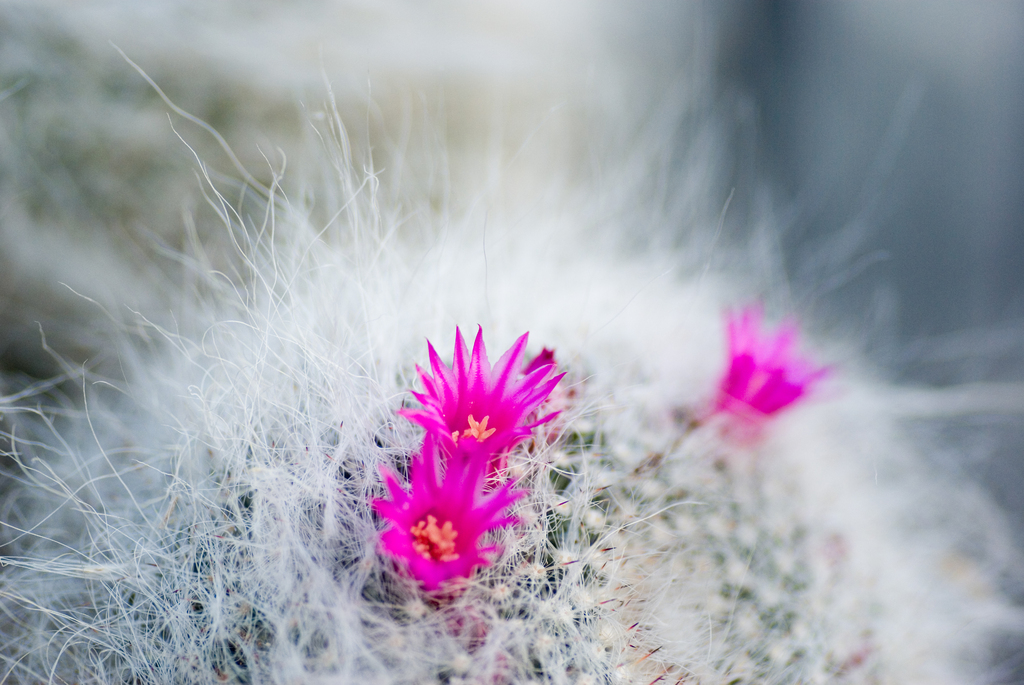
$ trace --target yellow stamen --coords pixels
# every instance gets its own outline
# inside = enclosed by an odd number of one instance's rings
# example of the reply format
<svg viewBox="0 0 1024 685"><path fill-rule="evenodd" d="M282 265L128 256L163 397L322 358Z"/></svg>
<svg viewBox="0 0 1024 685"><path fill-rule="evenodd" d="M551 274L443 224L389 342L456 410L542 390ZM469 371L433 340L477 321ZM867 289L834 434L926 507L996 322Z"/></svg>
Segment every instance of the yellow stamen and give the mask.
<svg viewBox="0 0 1024 685"><path fill-rule="evenodd" d="M487 423L490 416L486 416L479 423L475 421L472 415L468 415L468 421L471 427L465 430L462 437L474 437L478 442L482 442L496 432L496 428L487 429Z"/></svg>
<svg viewBox="0 0 1024 685"><path fill-rule="evenodd" d="M459 556L455 551L455 539L458 535L450 521L446 521L442 527L438 528L436 516L428 515L426 520L421 520L410 531L415 540L412 548L425 559L445 562L457 560Z"/></svg>

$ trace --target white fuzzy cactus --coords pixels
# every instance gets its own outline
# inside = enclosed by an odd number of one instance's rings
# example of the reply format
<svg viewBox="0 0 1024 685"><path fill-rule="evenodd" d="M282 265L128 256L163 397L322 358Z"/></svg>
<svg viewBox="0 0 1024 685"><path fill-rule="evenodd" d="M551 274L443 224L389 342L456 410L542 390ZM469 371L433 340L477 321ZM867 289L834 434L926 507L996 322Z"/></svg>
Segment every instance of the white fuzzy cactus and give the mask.
<svg viewBox="0 0 1024 685"><path fill-rule="evenodd" d="M907 417L984 404L984 398L901 393L867 375L847 345L824 337L804 345L833 372L810 396L750 434L729 430L729 417L707 413L728 362L723 312L765 296L776 312L785 300L747 274L771 255L755 247L728 250L729 260L709 260L718 241L713 181L696 170L717 148L695 145L679 169L653 164L671 188L669 207L652 207L648 162L659 160L662 124L651 122L626 152L587 137L623 124L623 114L596 110L594 128L577 131L579 112L562 112L510 145L473 153L490 135L434 146L442 121L412 131L409 142L351 145L338 112L357 110L364 97L340 93L304 113L316 142L297 175L315 180L292 186L278 154L267 171L226 179L201 166L197 184L209 205L193 214L186 249L162 249L131 299L144 308L127 311L99 284L80 309L101 359L94 364L58 355L63 375L34 385L10 375L1 407L8 444L0 489L0 682L238 683L958 683L985 677L996 640L1021 629L1021 617L999 589L1016 558L992 506L976 491L932 474L905 428ZM382 522L370 502L385 495L379 467L404 471L423 431L395 413L411 403L429 338L446 351L456 328L478 324L497 350L529 330L531 346L554 348L563 379L551 401L562 413L509 456L509 474L530 493L512 507L520 522L492 534L502 554L446 593L429 593L379 548ZM583 172L575 154L590 146L600 172ZM669 217L691 221L682 240L668 238ZM596 99L569 92L570 107L597 108ZM691 133L713 139L713 124Z"/></svg>

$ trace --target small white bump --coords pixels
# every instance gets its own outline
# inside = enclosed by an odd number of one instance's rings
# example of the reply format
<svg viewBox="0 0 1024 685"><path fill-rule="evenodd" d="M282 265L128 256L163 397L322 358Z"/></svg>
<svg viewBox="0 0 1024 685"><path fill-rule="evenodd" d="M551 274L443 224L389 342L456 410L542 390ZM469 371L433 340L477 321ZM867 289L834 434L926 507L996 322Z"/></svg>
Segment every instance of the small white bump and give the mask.
<svg viewBox="0 0 1024 685"><path fill-rule="evenodd" d="M451 662L451 668L456 673L462 675L468 672L472 664L472 660L468 654L463 653L455 656Z"/></svg>
<svg viewBox="0 0 1024 685"><path fill-rule="evenodd" d="M405 614L412 618L419 619L426 615L428 608L425 603L418 599L414 599L407 603L404 608Z"/></svg>

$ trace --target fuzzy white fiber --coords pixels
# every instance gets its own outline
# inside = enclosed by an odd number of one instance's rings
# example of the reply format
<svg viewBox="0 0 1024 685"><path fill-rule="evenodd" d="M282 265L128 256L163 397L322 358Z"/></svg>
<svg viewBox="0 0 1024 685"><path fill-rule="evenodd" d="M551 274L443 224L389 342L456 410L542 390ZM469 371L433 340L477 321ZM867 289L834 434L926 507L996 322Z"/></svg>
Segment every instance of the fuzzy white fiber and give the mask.
<svg viewBox="0 0 1024 685"><path fill-rule="evenodd" d="M726 145L708 106L711 20L686 7L694 26L679 54L692 50L692 75L667 84L648 67L659 54L628 31L658 21L608 6L444 5L333 3L162 3L10 3L0 11L0 23L17 29L1 74L4 171L28 180L42 158L67 171L4 187L6 258L26 314L8 317L60 370L50 381L7 374L0 405L7 442L0 496L0 683L930 683L984 682L997 640L1021 630L1023 620L1001 590L1017 559L997 514L980 490L943 480L923 457L937 447L907 433L907 420L983 406L985 388L954 396L896 391L857 360L856 343L808 333L803 348L834 372L807 400L778 418L758 441L741 442L695 416L711 398L726 360L723 311L763 299L773 320L795 314L780 276L768 219L741 244L720 237ZM376 548L381 522L368 504L384 493L379 466L404 470L421 430L396 415L418 384L413 365L426 362L426 339L450 356L456 325L471 335L479 324L493 358L527 330L532 353L551 346L566 377L554 398L564 410L549 434L511 456L509 467L531 493L514 507L522 522L495 535L505 552L449 598L428 597ZM140 70L174 102L213 126L210 130L171 110Z"/></svg>

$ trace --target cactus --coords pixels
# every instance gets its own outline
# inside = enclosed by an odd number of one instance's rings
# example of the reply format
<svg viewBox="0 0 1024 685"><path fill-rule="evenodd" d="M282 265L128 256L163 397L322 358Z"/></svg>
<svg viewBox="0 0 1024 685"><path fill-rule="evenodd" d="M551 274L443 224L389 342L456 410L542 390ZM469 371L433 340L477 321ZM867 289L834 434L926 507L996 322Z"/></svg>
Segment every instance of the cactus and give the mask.
<svg viewBox="0 0 1024 685"><path fill-rule="evenodd" d="M658 159L658 135L629 151L601 150L614 171L564 179L548 165L563 134L557 126L522 144L539 158L480 182L461 180L477 199L464 205L425 181L431 163L408 144L360 150L349 138L340 113L353 102L328 90L325 105L305 111L316 145L302 154L306 187L279 171L218 174L201 161L198 181L208 208L192 213L185 247L147 247L152 271L138 281L145 309L111 309L99 295L79 303L97 359L84 365L67 350L52 351L60 371L44 382L6 374L0 406L7 443L0 494L0 682L194 683L943 683L985 678L997 640L1021 631L1021 617L1001 586L1016 558L994 507L975 488L947 481L927 465L928 442L908 430L908 395L871 377L850 347L805 323L807 356L829 364L828 378L799 359L798 395L783 412L762 410L753 431L721 404L735 356L723 311L762 297L768 312L792 314L770 282L759 288L747 274L765 252L733 248L731 263L705 259L701 247L715 244L716 222L694 219L683 245L665 245L642 191L651 182L639 160ZM382 543L416 468L454 474L462 442L484 443L498 429L504 441L477 461L476 500L499 494L503 519L478 531L492 552L486 562L428 581ZM441 380L450 363L431 349L432 377L422 371L424 337L447 349L453 326L481 325L494 347L514 346L517 391L535 393L497 425L475 420L449 446ZM700 162L696 151L674 179L674 208L713 203L689 174ZM426 535L443 563L455 549L443 523ZM554 198L529 183L543 169ZM943 395L924 390L924 406L943 407ZM525 363L528 329L539 371ZM751 408L756 373L743 383Z"/></svg>

